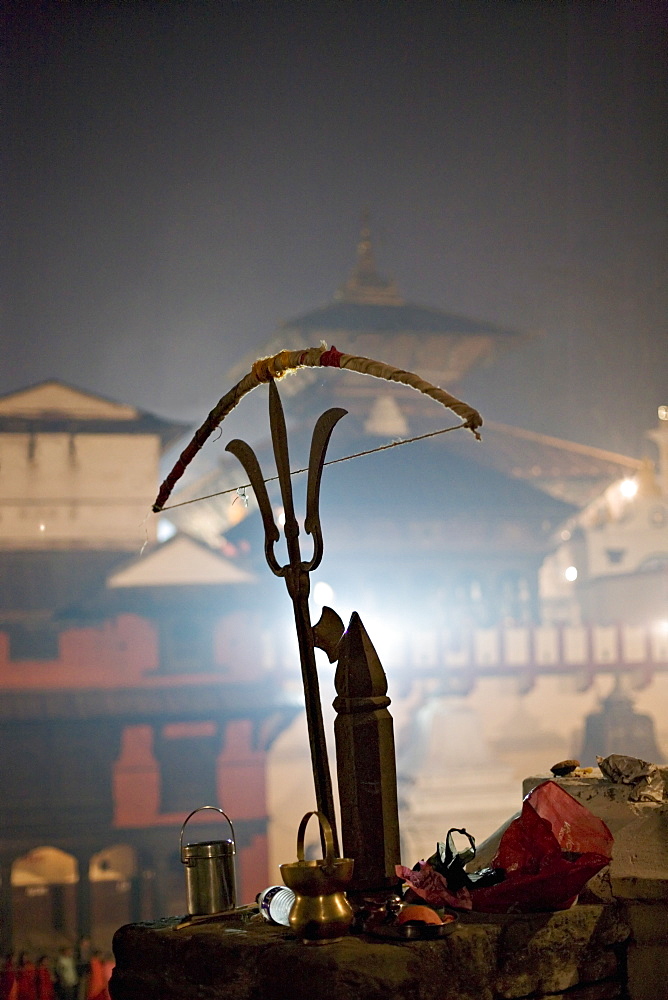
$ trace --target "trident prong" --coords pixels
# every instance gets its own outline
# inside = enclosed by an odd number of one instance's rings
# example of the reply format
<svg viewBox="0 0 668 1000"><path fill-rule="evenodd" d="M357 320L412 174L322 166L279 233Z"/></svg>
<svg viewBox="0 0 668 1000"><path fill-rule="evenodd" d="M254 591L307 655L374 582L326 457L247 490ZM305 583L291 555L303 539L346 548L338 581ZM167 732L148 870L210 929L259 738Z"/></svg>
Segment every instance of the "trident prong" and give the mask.
<svg viewBox="0 0 668 1000"><path fill-rule="evenodd" d="M320 485L327 447L335 424L348 412L340 408L329 409L319 417L313 432L309 459L305 529L313 541L313 553L309 562L302 562L299 545L299 524L295 518L285 417L278 391L273 380L269 384L269 414L274 454L285 515L284 533L288 552L288 562L281 566L275 556L274 545L281 537L274 518L265 483L256 455L247 443L238 439L231 441L226 447L241 463L255 492L263 522L267 563L274 574L285 578L288 592L292 600L299 648L317 809L325 814L332 828L335 852L338 847L331 779L324 728L308 600L310 588L309 573L321 563L323 544L319 512Z"/></svg>

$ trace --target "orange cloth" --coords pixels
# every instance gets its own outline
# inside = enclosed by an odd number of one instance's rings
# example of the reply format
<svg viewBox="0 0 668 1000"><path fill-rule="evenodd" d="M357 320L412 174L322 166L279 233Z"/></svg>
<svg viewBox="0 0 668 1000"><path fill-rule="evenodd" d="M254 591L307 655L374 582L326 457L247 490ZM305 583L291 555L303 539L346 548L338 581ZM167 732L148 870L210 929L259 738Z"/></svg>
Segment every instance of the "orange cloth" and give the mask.
<svg viewBox="0 0 668 1000"><path fill-rule="evenodd" d="M104 1000L108 997L107 984L107 979L105 973L105 966L103 960L97 956L93 956L90 961L89 970L89 978L87 992L87 1000Z"/></svg>

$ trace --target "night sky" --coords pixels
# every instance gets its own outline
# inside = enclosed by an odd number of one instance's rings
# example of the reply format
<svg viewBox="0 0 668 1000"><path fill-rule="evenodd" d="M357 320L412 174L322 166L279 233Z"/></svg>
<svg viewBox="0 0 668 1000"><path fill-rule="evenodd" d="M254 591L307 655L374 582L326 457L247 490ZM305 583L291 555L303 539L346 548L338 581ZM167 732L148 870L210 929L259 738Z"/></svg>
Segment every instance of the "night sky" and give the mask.
<svg viewBox="0 0 668 1000"><path fill-rule="evenodd" d="M523 350L454 388L487 417L637 455L644 430L656 423L656 405L667 402L668 4L657 2L427 2L423 0L223 0L217 2L25 3L4 6L3 89L2 394L53 377L175 419L198 423L229 386L225 374L247 351L259 351L281 321L327 302L353 266L361 213L370 210L379 271L395 277L406 299L537 335Z"/></svg>

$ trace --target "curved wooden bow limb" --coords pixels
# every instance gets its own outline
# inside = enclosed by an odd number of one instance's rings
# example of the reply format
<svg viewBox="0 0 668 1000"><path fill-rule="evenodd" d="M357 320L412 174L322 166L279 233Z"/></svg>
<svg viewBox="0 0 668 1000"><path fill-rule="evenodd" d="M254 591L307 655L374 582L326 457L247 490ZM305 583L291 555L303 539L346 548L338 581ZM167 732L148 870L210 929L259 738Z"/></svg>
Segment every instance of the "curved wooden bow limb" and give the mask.
<svg viewBox="0 0 668 1000"><path fill-rule="evenodd" d="M463 422L461 426L470 429L476 438L480 440L479 429L484 421L478 411L441 388L433 385L415 374L369 358L341 353L332 346L329 351L324 344L317 348L309 348L298 351L282 351L271 357L260 359L253 364L251 371L220 399L185 449L162 484L152 508L155 513L162 511L175 486L192 460L217 427L245 395L262 384L269 383L301 368L321 366L346 369L389 381L402 383L428 396L455 413Z"/></svg>

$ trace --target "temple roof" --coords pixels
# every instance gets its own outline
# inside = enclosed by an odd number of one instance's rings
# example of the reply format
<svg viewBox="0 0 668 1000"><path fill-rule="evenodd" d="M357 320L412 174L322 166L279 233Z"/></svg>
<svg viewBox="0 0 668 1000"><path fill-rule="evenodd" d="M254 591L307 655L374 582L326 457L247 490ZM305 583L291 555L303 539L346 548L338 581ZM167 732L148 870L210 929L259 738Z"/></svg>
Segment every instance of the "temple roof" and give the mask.
<svg viewBox="0 0 668 1000"><path fill-rule="evenodd" d="M637 474L642 466L642 461L622 454L491 421L485 421L482 429L483 447L475 450L473 456L476 461L497 470L514 479L522 480L553 497L579 507L589 502L617 479ZM462 451L464 442L455 435L450 443L453 449Z"/></svg>
<svg viewBox="0 0 668 1000"><path fill-rule="evenodd" d="M439 309L406 302L400 294L394 280L383 278L376 267L368 220L365 218L357 248L357 260L350 276L337 291L331 303L301 315L281 325L285 328L297 328L304 331L396 332L477 334L512 337L517 336L517 332L449 313Z"/></svg>
<svg viewBox="0 0 668 1000"><path fill-rule="evenodd" d="M114 571L106 581L109 588L144 588L169 586L228 585L254 582L254 577L202 543L182 534L173 537L169 540L156 546L150 551Z"/></svg>
<svg viewBox="0 0 668 1000"><path fill-rule="evenodd" d="M510 328L405 300L400 294L394 280L382 277L376 267L369 227L365 219L357 249L357 261L349 277L339 288L330 302L283 322L271 339L255 352L248 354L227 373L227 380L232 384L244 376L258 357L271 356L284 349L294 350L315 345L322 338L344 352L366 356L408 369L419 367L421 375L432 376L444 386L460 378L469 370L527 339L528 334ZM300 383L295 383L292 392L301 392Z"/></svg>
<svg viewBox="0 0 668 1000"><path fill-rule="evenodd" d="M457 334L489 336L512 339L520 336L517 331L446 312L442 310L410 303L392 305L336 300L330 304L308 312L282 324L281 329L297 329L307 332L330 332L349 331L353 333L378 332L401 332Z"/></svg>
<svg viewBox="0 0 668 1000"><path fill-rule="evenodd" d="M52 379L0 396L0 433L59 433L134 434L157 435L165 449L177 441L190 429L188 425L166 420L130 405L121 403L78 388L58 380Z"/></svg>

